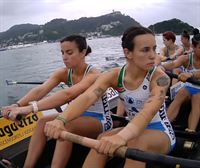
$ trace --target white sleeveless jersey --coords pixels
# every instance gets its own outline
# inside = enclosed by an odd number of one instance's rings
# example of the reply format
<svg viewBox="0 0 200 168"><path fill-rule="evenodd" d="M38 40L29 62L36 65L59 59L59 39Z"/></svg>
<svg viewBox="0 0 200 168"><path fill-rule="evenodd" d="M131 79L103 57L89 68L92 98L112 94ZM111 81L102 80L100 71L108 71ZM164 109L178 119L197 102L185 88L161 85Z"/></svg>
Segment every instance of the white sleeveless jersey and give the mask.
<svg viewBox="0 0 200 168"><path fill-rule="evenodd" d="M196 69L193 64L193 55L194 53L193 52L189 54L189 62L187 68L184 69L184 71L190 73L190 72L194 72L200 70L200 69Z"/></svg>
<svg viewBox="0 0 200 168"><path fill-rule="evenodd" d="M107 98L107 94L106 93L100 98L99 98L97 102L90 107L87 111L90 112L100 113L109 117L110 117L110 110ZM73 82L72 77L73 72L72 69L69 69L68 71L68 75L67 84L69 87L73 86ZM88 65L88 66L85 71L84 76L86 76L93 67L92 65Z"/></svg>
<svg viewBox="0 0 200 168"><path fill-rule="evenodd" d="M156 67L152 68L147 74L144 79L142 83L137 89L133 90L128 90L124 85L123 79L125 74L126 66L123 66L120 71L120 73L118 77L118 85L117 90L119 93L120 98L124 103L125 108L127 115L130 120L138 113L141 111L145 103L149 97L150 95L150 82L153 75L156 70ZM157 129L166 132L169 136L173 145L175 142L175 137L174 132L170 123L167 117L165 103L163 103L160 109L155 115L151 121L148 125L147 128Z"/></svg>
<svg viewBox="0 0 200 168"><path fill-rule="evenodd" d="M150 70L147 74L142 83L137 89L133 90L129 90L125 88L123 81L124 74L125 70L125 65L122 69L123 76L121 82L120 80L123 90L121 93L119 90L120 99L122 99L124 102L126 112L128 117L131 119L139 112L141 111L143 107L145 102L146 102L150 95L150 81L156 68L155 66L151 71ZM166 116L165 108L165 104L163 104L160 110L160 112L157 112L151 122L157 122L161 120L160 115L160 113L164 113ZM116 89L118 90L120 89Z"/></svg>

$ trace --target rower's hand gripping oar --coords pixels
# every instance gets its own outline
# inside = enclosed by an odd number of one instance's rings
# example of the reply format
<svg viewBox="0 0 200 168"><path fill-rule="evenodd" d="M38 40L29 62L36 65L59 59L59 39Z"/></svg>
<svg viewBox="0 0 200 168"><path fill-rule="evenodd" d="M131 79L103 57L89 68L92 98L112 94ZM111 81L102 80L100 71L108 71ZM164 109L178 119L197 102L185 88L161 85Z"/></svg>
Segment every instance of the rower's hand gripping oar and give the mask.
<svg viewBox="0 0 200 168"><path fill-rule="evenodd" d="M20 114L19 113L16 117L16 120L19 121L23 119L23 116ZM2 108L0 106L0 118L3 117L2 112Z"/></svg>
<svg viewBox="0 0 200 168"><path fill-rule="evenodd" d="M193 78L189 78L185 81L196 85L199 85L200 87L200 81L197 80ZM165 72L169 77L178 79L178 75L176 74L170 73L172 72L165 71Z"/></svg>
<svg viewBox="0 0 200 168"><path fill-rule="evenodd" d="M200 161L187 159L179 158L161 154L157 154L148 152L140 151L142 150L132 149L125 146L119 148L115 151L114 155L123 158L127 158L136 160L144 162L148 162L155 163L161 165L167 165L182 168L199 168L200 166ZM62 131L60 135L61 138L84 146L95 149L99 142L100 141L96 140L90 138L84 137L77 135L64 131Z"/></svg>
<svg viewBox="0 0 200 168"><path fill-rule="evenodd" d="M11 80L6 80L6 84L9 85L23 84L28 84L39 85L45 83L40 81L38 82L31 82L33 81L29 82L24 82L18 81L20 82ZM16 116L16 120L19 121L23 119L23 116L19 114L19 115Z"/></svg>
<svg viewBox="0 0 200 168"><path fill-rule="evenodd" d="M28 82L16 81L10 80L6 80L6 84L9 85L23 84L27 84L40 85L44 83L45 82L40 81L38 82L32 82L34 81ZM61 82L57 87L59 87L63 89L66 87L65 83ZM16 116L16 120L19 121L24 118L23 117L23 116L19 114L19 115ZM57 107L56 109L59 113L60 111L57 110Z"/></svg>

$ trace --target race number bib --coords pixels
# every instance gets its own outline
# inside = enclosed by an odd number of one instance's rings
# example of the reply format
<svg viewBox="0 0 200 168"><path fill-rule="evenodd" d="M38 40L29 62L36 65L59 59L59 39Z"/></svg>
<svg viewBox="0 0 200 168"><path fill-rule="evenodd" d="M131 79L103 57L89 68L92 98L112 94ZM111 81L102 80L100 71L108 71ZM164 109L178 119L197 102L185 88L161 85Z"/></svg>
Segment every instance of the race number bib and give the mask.
<svg viewBox="0 0 200 168"><path fill-rule="evenodd" d="M106 92L107 92L107 96L108 100L109 101L119 96L118 92L114 89L111 87L109 88L108 88Z"/></svg>

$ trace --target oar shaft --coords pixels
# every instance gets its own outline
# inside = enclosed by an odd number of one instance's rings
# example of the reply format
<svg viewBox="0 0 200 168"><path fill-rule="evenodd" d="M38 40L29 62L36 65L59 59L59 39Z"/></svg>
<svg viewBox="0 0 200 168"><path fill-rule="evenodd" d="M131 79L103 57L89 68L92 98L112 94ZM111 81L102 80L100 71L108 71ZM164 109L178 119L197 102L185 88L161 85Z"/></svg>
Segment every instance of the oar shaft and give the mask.
<svg viewBox="0 0 200 168"><path fill-rule="evenodd" d="M21 82L10 80L6 80L7 85L20 84L34 84L38 85L44 83L40 81L38 82L31 82L33 81L27 82Z"/></svg>
<svg viewBox="0 0 200 168"><path fill-rule="evenodd" d="M140 161L145 162L155 163L161 165L178 166L181 168L199 168L200 166L200 161L192 160L188 159L178 158L166 155L153 153L141 151L142 150L132 149L131 149L127 147L121 147L115 152L115 156L117 156L123 158L127 158L136 160ZM61 132L61 137L62 139L70 141L87 147L96 149L96 148L98 145L98 140L95 140L90 138L84 137L77 135L64 131Z"/></svg>
<svg viewBox="0 0 200 168"><path fill-rule="evenodd" d="M29 81L31 82L19 82L21 81L17 82L19 81L6 80L7 85L21 84L27 84L40 85L44 83L45 82L40 81L38 82ZM65 83L61 82L57 87L60 87L64 89L66 87Z"/></svg>
<svg viewBox="0 0 200 168"><path fill-rule="evenodd" d="M15 84L37 84L35 85L43 84L43 82L18 82Z"/></svg>
<svg viewBox="0 0 200 168"><path fill-rule="evenodd" d="M160 154L153 153L141 151L142 150L132 149L128 148L126 152L126 157L130 159L139 160L137 161L147 162L147 161L151 163L155 163L159 165L166 165L173 166L173 167L177 166L181 168L199 168L200 166L200 161L187 159L181 158L179 158L171 156Z"/></svg>

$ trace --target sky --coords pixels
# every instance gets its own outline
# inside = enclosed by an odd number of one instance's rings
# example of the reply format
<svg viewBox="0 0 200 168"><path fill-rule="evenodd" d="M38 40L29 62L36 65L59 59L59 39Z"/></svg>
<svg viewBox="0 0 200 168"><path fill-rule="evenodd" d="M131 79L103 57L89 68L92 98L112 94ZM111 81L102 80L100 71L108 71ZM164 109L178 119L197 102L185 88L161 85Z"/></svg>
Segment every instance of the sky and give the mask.
<svg viewBox="0 0 200 168"><path fill-rule="evenodd" d="M10 28L15 25L27 23L42 25L56 18L61 18L69 20L73 20L78 19L82 17L95 17L110 13L114 10L115 11L119 11L123 14L128 15L137 21L142 25L147 27L152 24L166 20L170 19L175 18L179 19L195 27L200 28L200 0L0 0L0 32L6 31Z"/></svg>

